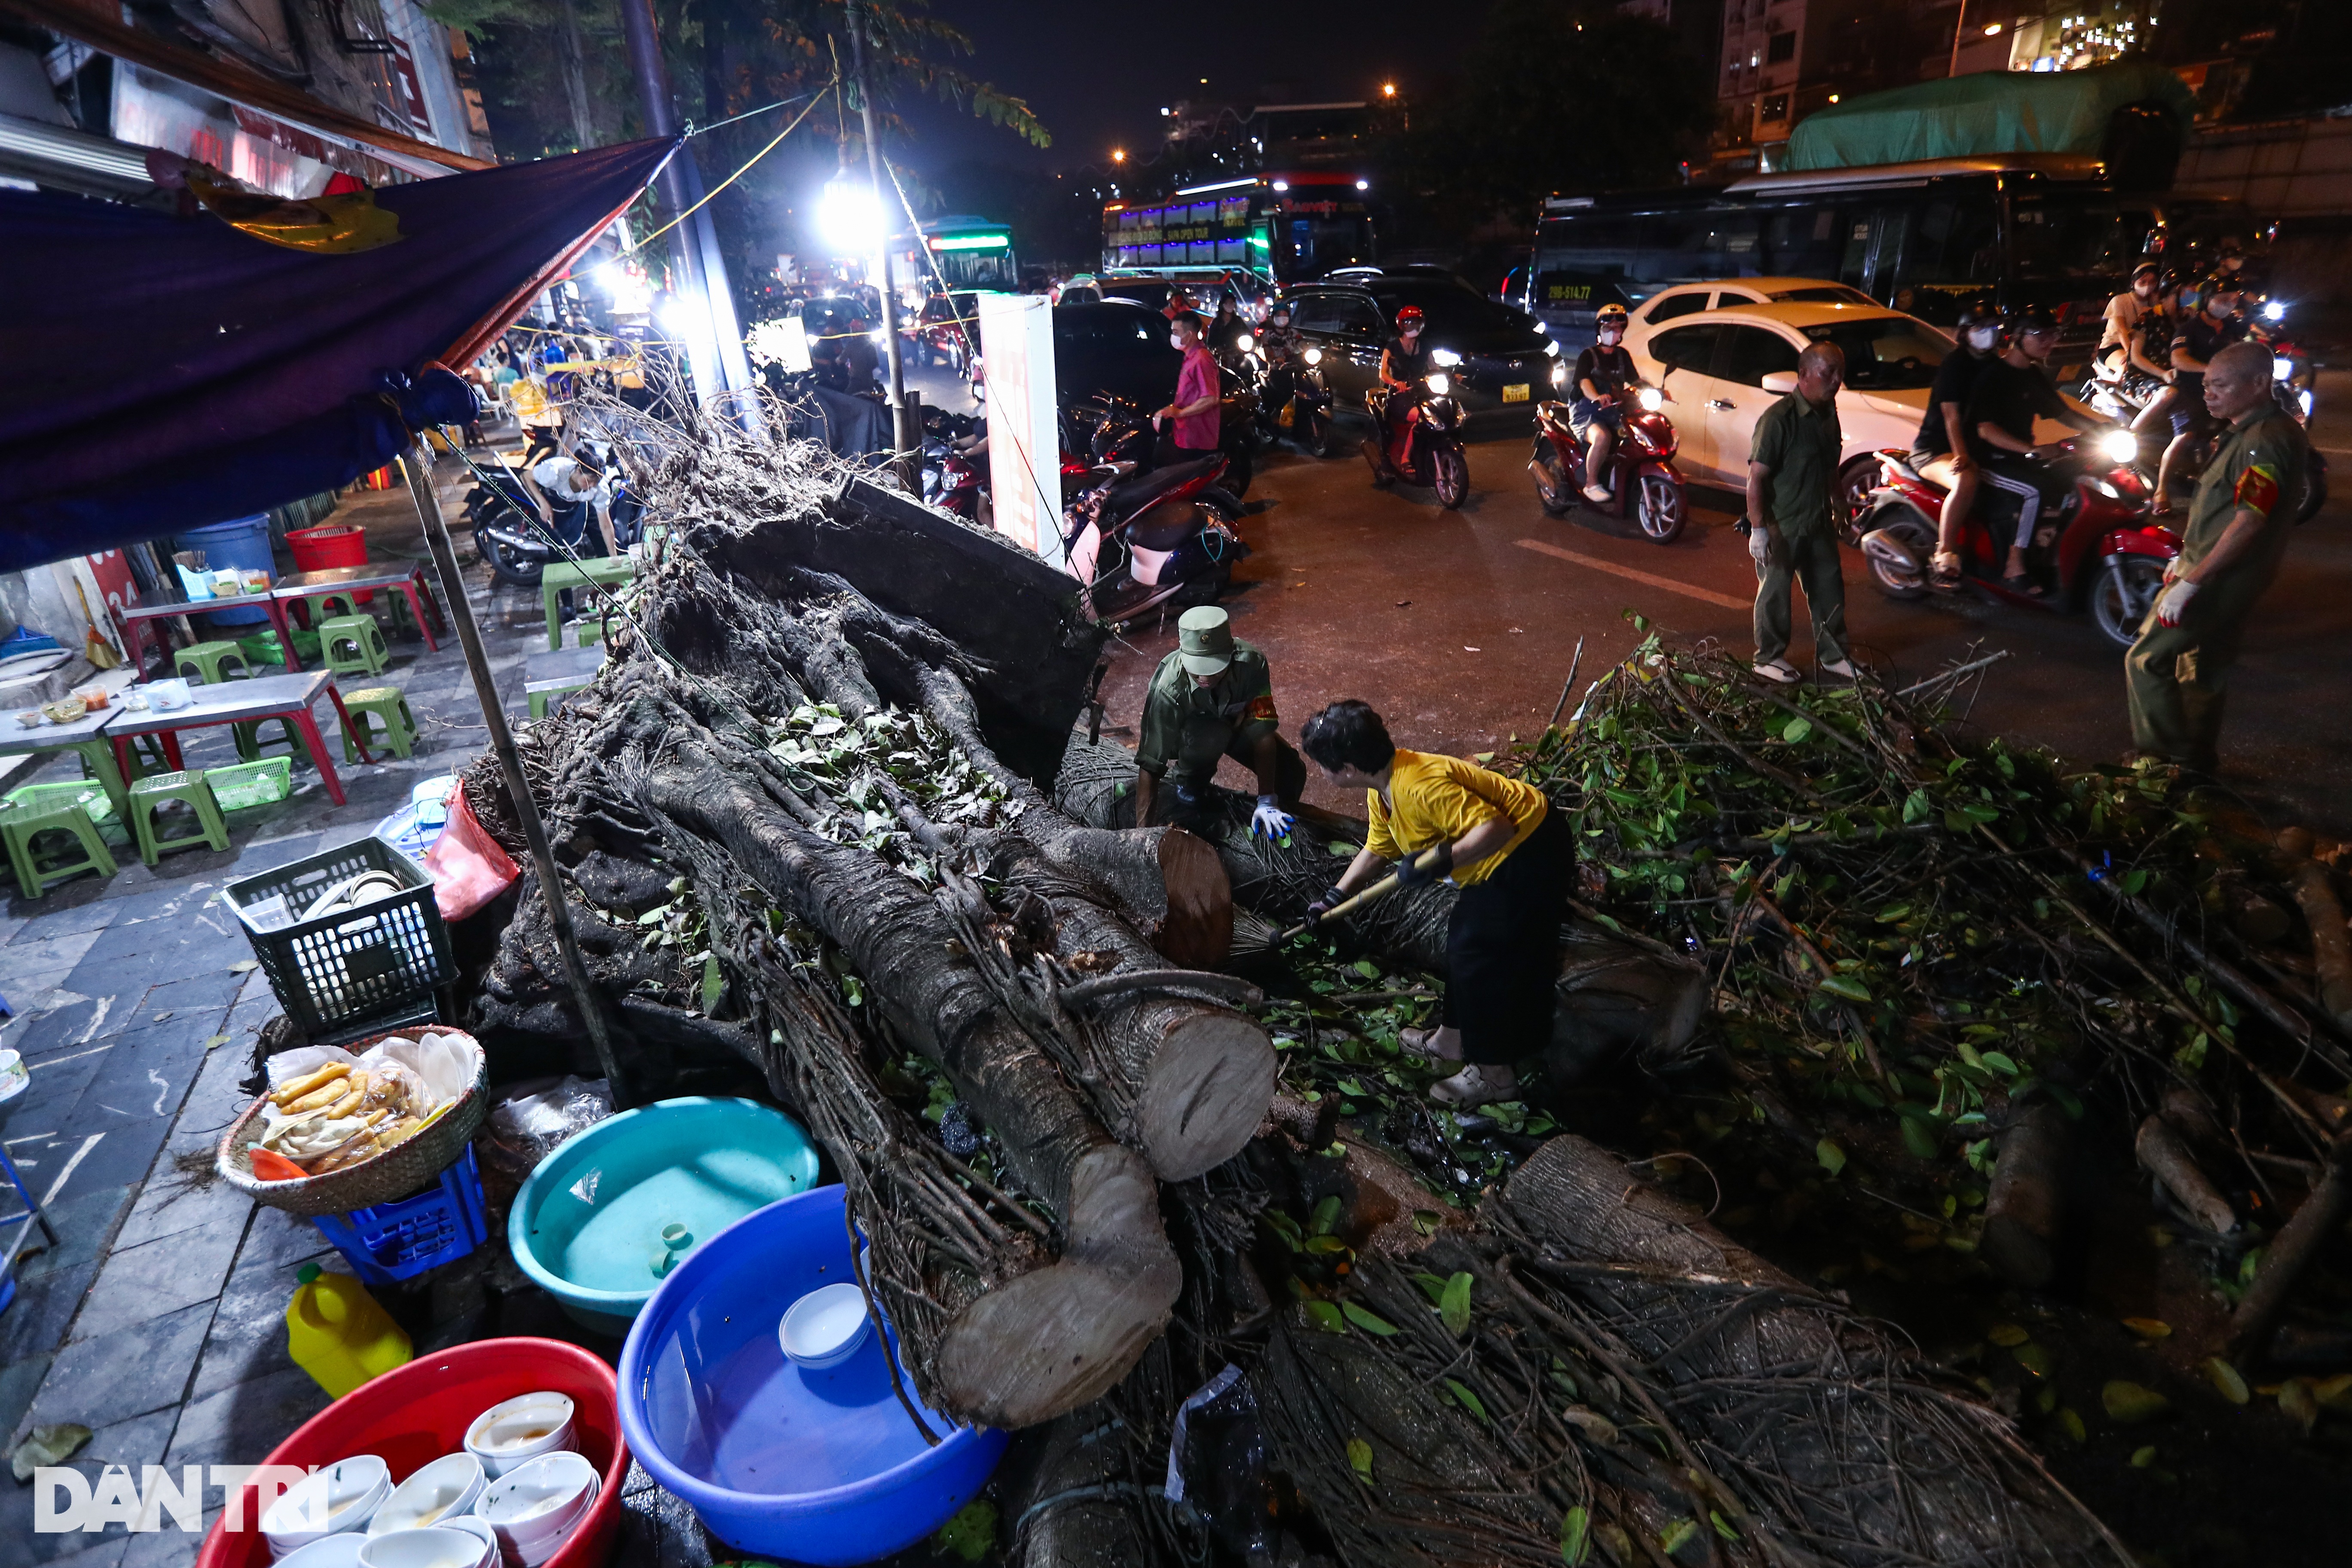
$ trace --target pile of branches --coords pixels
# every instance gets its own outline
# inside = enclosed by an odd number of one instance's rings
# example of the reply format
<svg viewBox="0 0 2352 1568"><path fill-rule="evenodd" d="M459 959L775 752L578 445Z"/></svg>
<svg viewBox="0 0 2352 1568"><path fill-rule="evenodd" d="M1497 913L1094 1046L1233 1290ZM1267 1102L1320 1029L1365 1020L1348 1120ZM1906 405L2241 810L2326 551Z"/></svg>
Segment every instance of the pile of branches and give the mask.
<svg viewBox="0 0 2352 1568"><path fill-rule="evenodd" d="M900 1332L916 1397L947 1417L1031 1430L1006 1483L1009 1556L1028 1565L1197 1561L1207 1548L1370 1565L1480 1563L2119 1563L2120 1551L1987 1411L1942 1382L1899 1338L1750 1258L1603 1150L1520 1120L1509 1167L1443 1149L1451 1174L1393 1161L1360 1132L1315 1045L1296 1048L1327 1006L1390 1006L1356 1041L1388 1061L1393 1024L1427 1004L1450 889L1402 895L1346 960L1371 991L1413 993L1350 1005L1328 973L1281 1000L1213 963L1243 934L1258 980L1287 956L1249 935L1294 918L1352 845L1339 823L1253 847L1243 830L1137 828L1082 808L1066 775L1050 796L1001 758L982 712L1013 685L985 656L878 602L890 562L845 576L809 564L813 536L840 562L868 520L800 455L698 430L667 452L652 495L671 538L595 685L530 732L527 779L547 819L600 1006L622 1040L630 1094L647 1096L714 1053L751 1063L825 1149L872 1248L870 1289ZM1584 926L1561 978L1568 1036L1686 1056L1707 971L1659 937L1621 938ZM474 1004L485 1038L578 1039L578 1017L530 887ZM509 819L485 767L467 786L492 828ZM1278 1097L1275 1031L1302 1065Z"/></svg>

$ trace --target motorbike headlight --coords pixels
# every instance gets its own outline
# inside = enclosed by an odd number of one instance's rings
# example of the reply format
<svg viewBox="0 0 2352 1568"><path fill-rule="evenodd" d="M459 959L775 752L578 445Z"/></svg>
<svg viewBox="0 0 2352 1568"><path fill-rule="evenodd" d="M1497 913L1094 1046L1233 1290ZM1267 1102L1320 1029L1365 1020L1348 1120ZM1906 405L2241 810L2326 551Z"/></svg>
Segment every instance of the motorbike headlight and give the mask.
<svg viewBox="0 0 2352 1568"><path fill-rule="evenodd" d="M1318 365L1323 356L1322 351L1318 348L1310 347L1306 349L1303 355L1304 363L1310 366Z"/></svg>
<svg viewBox="0 0 2352 1568"><path fill-rule="evenodd" d="M2264 320L2274 322L2283 321L2287 310L2285 302L2278 300L2271 300L2264 304L2262 313Z"/></svg>
<svg viewBox="0 0 2352 1568"><path fill-rule="evenodd" d="M1443 373L1433 373L1426 377L1425 384L1428 391L1433 395L1441 396L1448 395L1450 388L1450 377Z"/></svg>
<svg viewBox="0 0 2352 1568"><path fill-rule="evenodd" d="M1442 348L1432 349L1431 357L1432 363L1442 367L1451 367L1458 364L1463 357L1456 352Z"/></svg>
<svg viewBox="0 0 2352 1568"><path fill-rule="evenodd" d="M1236 348L1244 354L1253 352L1255 346L1254 336L1246 331L1240 334L1236 340Z"/></svg>
<svg viewBox="0 0 2352 1568"><path fill-rule="evenodd" d="M1637 400L1640 407L1645 412L1657 412L1662 408L1664 400L1662 393L1657 388L1644 387L1638 390Z"/></svg>
<svg viewBox="0 0 2352 1568"><path fill-rule="evenodd" d="M1548 339L1545 345L1545 352L1547 355L1555 358L1560 357L1562 352L1561 347L1557 341Z"/></svg>
<svg viewBox="0 0 2352 1568"><path fill-rule="evenodd" d="M2097 449L2100 455L2111 462L2128 463L2136 461L2138 456L2139 447L2137 437L2127 429L2111 429L2101 434L2097 439Z"/></svg>
<svg viewBox="0 0 2352 1568"><path fill-rule="evenodd" d="M2104 479L2095 479L2091 481L2092 488L2097 492L2107 499L2118 500L2122 500L2121 492L2111 483Z"/></svg>
<svg viewBox="0 0 2352 1568"><path fill-rule="evenodd" d="M1568 377L1568 367L1563 363L1555 363L1551 368L1549 380L1554 386L1565 386Z"/></svg>
<svg viewBox="0 0 2352 1568"><path fill-rule="evenodd" d="M2295 369L2294 361L2291 358L2284 356L2273 357L2273 379L2282 381L2292 380Z"/></svg>
<svg viewBox="0 0 2352 1568"><path fill-rule="evenodd" d="M2307 388L2299 393L2298 398L2301 414L2307 420L2311 415L2314 404L2313 392Z"/></svg>

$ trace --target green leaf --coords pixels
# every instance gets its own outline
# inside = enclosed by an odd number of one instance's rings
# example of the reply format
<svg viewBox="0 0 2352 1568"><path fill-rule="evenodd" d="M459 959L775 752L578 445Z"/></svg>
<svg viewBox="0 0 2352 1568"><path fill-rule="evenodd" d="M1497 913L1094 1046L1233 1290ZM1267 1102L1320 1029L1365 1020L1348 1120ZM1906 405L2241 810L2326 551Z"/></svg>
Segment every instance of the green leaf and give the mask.
<svg viewBox="0 0 2352 1568"><path fill-rule="evenodd" d="M1354 844L1339 840L1332 840L1327 844L1327 852L1336 858L1351 858L1359 852L1360 847Z"/></svg>
<svg viewBox="0 0 2352 1568"><path fill-rule="evenodd" d="M1454 1399L1480 1421L1491 1425L1491 1419L1479 1398L1465 1384L1456 1379L1445 1378L1444 1383L1449 1392Z"/></svg>
<svg viewBox="0 0 2352 1568"><path fill-rule="evenodd" d="M724 978L715 954L705 954L701 984L701 1007L706 1016L715 1006L724 988Z"/></svg>
<svg viewBox="0 0 2352 1568"><path fill-rule="evenodd" d="M1838 1175L1845 1166L1847 1158L1842 1148L1831 1139L1823 1138L1816 1145L1816 1157L1822 1167L1832 1176Z"/></svg>
<svg viewBox="0 0 2352 1568"><path fill-rule="evenodd" d="M1447 1282L1444 1279L1432 1273L1423 1272L1412 1276L1412 1279L1428 1296L1433 1307L1442 1307Z"/></svg>
<svg viewBox="0 0 2352 1568"><path fill-rule="evenodd" d="M1917 1116L1905 1115L1899 1118L1900 1128L1906 1149L1917 1158L1932 1161L1940 1152L1940 1143L1934 1129L1927 1121Z"/></svg>
<svg viewBox="0 0 2352 1568"><path fill-rule="evenodd" d="M1347 1320L1366 1331L1383 1338L1392 1336L1398 1331L1394 1325L1374 1313L1352 1301L1343 1301L1340 1307Z"/></svg>
<svg viewBox="0 0 2352 1568"><path fill-rule="evenodd" d="M2006 1348L2024 1343L2031 1338L2029 1332L2019 1325L2004 1322L1996 1324L1988 1331L1987 1338L1995 1345Z"/></svg>
<svg viewBox="0 0 2352 1568"><path fill-rule="evenodd" d="M1378 965L1369 959L1360 959L1352 965L1355 971L1365 977L1377 982L1381 976L1381 973Z"/></svg>
<svg viewBox="0 0 2352 1568"><path fill-rule="evenodd" d="M2147 1468L2153 1464L2158 1455L2158 1450L2154 1445L2141 1447L2135 1450L2130 1457L2129 1462L2132 1467L2137 1468Z"/></svg>
<svg viewBox="0 0 2352 1568"><path fill-rule="evenodd" d="M1718 1535L1726 1541L1738 1541L1739 1537L1738 1532L1720 1512L1710 1510L1709 1521Z"/></svg>
<svg viewBox="0 0 2352 1568"><path fill-rule="evenodd" d="M1360 1437L1349 1437L1346 1444L1346 1451L1349 1466L1360 1482L1368 1486L1371 1484L1374 1455L1370 1444Z"/></svg>
<svg viewBox="0 0 2352 1568"><path fill-rule="evenodd" d="M2204 1368L2210 1380L2232 1404L2243 1405L2249 1403L2252 1394L2242 1374L2228 1362L2219 1357L2211 1357L2205 1362Z"/></svg>
<svg viewBox="0 0 2352 1568"><path fill-rule="evenodd" d="M1812 725L1809 720L1800 717L1790 719L1781 732L1781 737L1785 742L1792 745L1801 742L1809 737L1812 730Z"/></svg>
<svg viewBox="0 0 2352 1568"><path fill-rule="evenodd" d="M220 1033L207 1037L203 1043L205 1049L215 1048L229 1043L233 1037L226 1033Z"/></svg>
<svg viewBox="0 0 2352 1568"><path fill-rule="evenodd" d="M1560 1536L1560 1553L1562 1561L1571 1568L1580 1568L1591 1553L1590 1512L1583 1505L1569 1508L1563 1519Z"/></svg>
<svg viewBox="0 0 2352 1568"><path fill-rule="evenodd" d="M994 1504L985 1500L976 1500L956 1513L936 1533L933 1539L935 1551L952 1554L967 1563L978 1563L994 1551L999 1511Z"/></svg>
<svg viewBox="0 0 2352 1568"><path fill-rule="evenodd" d="M2126 895L2136 896L2143 890L2148 879L2148 872L2144 868L2136 868L2126 875L2120 881Z"/></svg>
<svg viewBox="0 0 2352 1568"><path fill-rule="evenodd" d="M2012 1348L2011 1354L2025 1370L2038 1377L2048 1377L2052 1370L2049 1355L2045 1349L2038 1343L2030 1341Z"/></svg>
<svg viewBox="0 0 2352 1568"><path fill-rule="evenodd" d="M1465 1271L1454 1274L1445 1283L1439 1302L1441 1318L1448 1331L1457 1337L1464 1335L1470 1326L1473 1276Z"/></svg>
<svg viewBox="0 0 2352 1568"><path fill-rule="evenodd" d="M1318 1203L1312 1214L1310 1225L1311 1234L1318 1236L1328 1236L1335 1229L1342 1209L1341 1200L1336 1194L1325 1197Z"/></svg>
<svg viewBox="0 0 2352 1568"><path fill-rule="evenodd" d="M2073 1443L2080 1444L2087 1440L2087 1431L2081 1415L2070 1407L2063 1407L2056 1412L2055 1419L2059 1427Z"/></svg>
<svg viewBox="0 0 2352 1568"><path fill-rule="evenodd" d="M1303 1304L1311 1320L1320 1328L1329 1332L1345 1334L1346 1331L1346 1320L1339 1308L1331 1302L1321 1300L1308 1300Z"/></svg>
<svg viewBox="0 0 2352 1568"><path fill-rule="evenodd" d="M1902 820L1906 825L1916 824L1927 818L1933 811L1933 805L1927 791L1924 787L1916 789L1906 797L1902 809Z"/></svg>
<svg viewBox="0 0 2352 1568"><path fill-rule="evenodd" d="M1861 1004L1869 1004L1873 999L1869 989L1859 980L1849 975L1834 974L1820 979L1818 988L1846 1000Z"/></svg>
<svg viewBox="0 0 2352 1568"><path fill-rule="evenodd" d="M2111 1380L2104 1384L2101 1394L2102 1404L2108 1415L2120 1424L2134 1425L2167 1414L2171 1408L2169 1400L2158 1392L2126 1380Z"/></svg>
<svg viewBox="0 0 2352 1568"><path fill-rule="evenodd" d="M1688 1518L1678 1518L1670 1521L1660 1532L1659 1539L1661 1547L1664 1553L1671 1556L1698 1533L1696 1521Z"/></svg>
<svg viewBox="0 0 2352 1568"><path fill-rule="evenodd" d="M1980 1054L1979 1059L1982 1065L2007 1077L2013 1078L2019 1076L2020 1068L2017 1063L2007 1054L1998 1051L1987 1051Z"/></svg>

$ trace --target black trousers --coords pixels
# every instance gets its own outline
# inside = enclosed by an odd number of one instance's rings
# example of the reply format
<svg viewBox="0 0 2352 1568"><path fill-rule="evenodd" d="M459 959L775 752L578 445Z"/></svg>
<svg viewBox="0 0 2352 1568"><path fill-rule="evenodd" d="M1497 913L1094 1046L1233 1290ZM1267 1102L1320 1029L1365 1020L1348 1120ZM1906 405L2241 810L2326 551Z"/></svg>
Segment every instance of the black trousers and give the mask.
<svg viewBox="0 0 2352 1568"><path fill-rule="evenodd" d="M1575 868L1574 835L1557 806L1486 880L1462 889L1451 917L1447 939L1448 968L1443 1022L1460 1030L1465 1061L1481 1065L1507 1065L1543 1050L1550 1042L1561 951L1560 931Z"/></svg>

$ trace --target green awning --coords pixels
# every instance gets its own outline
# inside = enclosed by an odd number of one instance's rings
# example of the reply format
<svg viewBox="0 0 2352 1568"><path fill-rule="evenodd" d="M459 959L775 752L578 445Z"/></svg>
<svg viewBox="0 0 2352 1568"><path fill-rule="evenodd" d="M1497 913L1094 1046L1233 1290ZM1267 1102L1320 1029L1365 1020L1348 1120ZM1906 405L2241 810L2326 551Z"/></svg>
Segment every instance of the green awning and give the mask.
<svg viewBox="0 0 2352 1568"><path fill-rule="evenodd" d="M2169 69L2148 64L2128 64L2059 72L1980 72L1881 92L1822 109L1800 121L1790 137L1787 170L1811 171L2016 153L2063 153L2102 156L2111 119L2117 110L2140 105L2169 110L2184 131L2194 116L2194 100L2186 86Z"/></svg>

